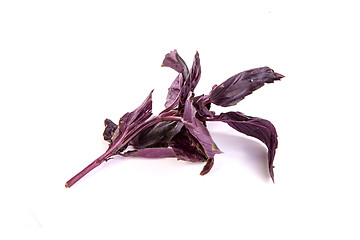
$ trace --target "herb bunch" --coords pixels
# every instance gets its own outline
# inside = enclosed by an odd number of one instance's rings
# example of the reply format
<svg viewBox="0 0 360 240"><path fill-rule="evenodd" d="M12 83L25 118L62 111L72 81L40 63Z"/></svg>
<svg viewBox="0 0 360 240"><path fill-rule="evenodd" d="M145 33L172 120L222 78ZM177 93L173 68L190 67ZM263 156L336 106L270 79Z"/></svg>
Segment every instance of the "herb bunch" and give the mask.
<svg viewBox="0 0 360 240"><path fill-rule="evenodd" d="M226 107L235 105L245 97L261 87L266 83L271 83L284 77L280 74L267 67L256 68L239 73L231 77L219 85L215 85L208 95L195 96L194 91L200 79L201 71L199 53L196 52L191 70L175 50L165 55L162 66L169 67L175 70L178 74L168 90L165 108L158 116L152 116L152 90L140 106L133 111L125 113L116 124L109 119L105 120L104 140L109 141L109 146L105 153L100 156L72 178L64 186L70 187L97 166L117 155L128 157L156 158L173 157L181 160L205 163L200 175L205 175L210 171L214 163L214 156L221 152L214 142L206 126L207 121L222 121L234 129L249 136L257 138L265 144L268 149L268 167L270 176L274 182L273 164L275 153L278 143L276 129L270 121L256 117L248 116L240 112L233 111L217 114L210 110L211 104Z"/></svg>

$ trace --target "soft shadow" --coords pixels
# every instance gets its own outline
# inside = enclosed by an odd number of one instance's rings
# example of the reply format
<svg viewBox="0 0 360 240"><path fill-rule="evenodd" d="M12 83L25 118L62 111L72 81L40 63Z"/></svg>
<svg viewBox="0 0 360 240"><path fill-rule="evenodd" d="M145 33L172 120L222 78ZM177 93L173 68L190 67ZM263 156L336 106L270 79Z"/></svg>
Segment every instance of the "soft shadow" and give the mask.
<svg viewBox="0 0 360 240"><path fill-rule="evenodd" d="M240 161L256 174L260 176L263 181L270 182L270 177L268 169L268 164L267 149L265 145L261 142L256 139L240 134L237 136L232 134L220 132L211 132L211 134L218 147L222 150L225 155L227 154L236 161Z"/></svg>

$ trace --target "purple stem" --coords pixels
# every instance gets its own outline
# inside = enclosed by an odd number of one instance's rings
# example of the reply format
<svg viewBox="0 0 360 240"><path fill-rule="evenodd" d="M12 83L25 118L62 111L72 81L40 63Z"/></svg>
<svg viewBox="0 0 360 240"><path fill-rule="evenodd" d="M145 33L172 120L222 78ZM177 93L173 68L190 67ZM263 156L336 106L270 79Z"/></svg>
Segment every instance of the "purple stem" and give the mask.
<svg viewBox="0 0 360 240"><path fill-rule="evenodd" d="M92 170L101 164L103 161L100 160L100 158L98 158L90 164L77 174L69 180L66 182L65 187L68 188L69 188L83 177Z"/></svg>
<svg viewBox="0 0 360 240"><path fill-rule="evenodd" d="M98 166L111 156L116 154L116 150L120 149L131 141L131 139L145 129L153 125L162 121L182 121L184 120L180 117L172 116L166 116L167 114L165 113L163 114L158 116L150 121L146 122L145 122L135 129L133 129L128 133L125 134L114 144L102 155L94 161L73 177L69 180L66 183L64 187L69 188L73 185L88 173Z"/></svg>

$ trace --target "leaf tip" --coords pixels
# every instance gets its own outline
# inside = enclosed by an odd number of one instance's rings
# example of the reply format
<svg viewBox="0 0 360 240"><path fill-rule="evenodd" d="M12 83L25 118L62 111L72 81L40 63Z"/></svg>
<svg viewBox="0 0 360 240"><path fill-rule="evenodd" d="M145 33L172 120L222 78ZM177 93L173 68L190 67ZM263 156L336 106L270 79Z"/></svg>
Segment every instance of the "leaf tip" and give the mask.
<svg viewBox="0 0 360 240"><path fill-rule="evenodd" d="M274 175L274 171L273 170L274 166L272 166L272 168L270 170L270 175L273 183L275 184Z"/></svg>
<svg viewBox="0 0 360 240"><path fill-rule="evenodd" d="M210 172L210 171L212 168L214 164L214 158L210 158L205 165L200 173L201 176L203 176Z"/></svg>
<svg viewBox="0 0 360 240"><path fill-rule="evenodd" d="M285 76L279 73L275 72L274 71L274 75L276 80L280 80L281 78L285 77Z"/></svg>
<svg viewBox="0 0 360 240"><path fill-rule="evenodd" d="M205 167L204 168L200 173L200 176L203 176L207 174L208 172L209 174L209 172L211 169L212 168L208 169Z"/></svg>

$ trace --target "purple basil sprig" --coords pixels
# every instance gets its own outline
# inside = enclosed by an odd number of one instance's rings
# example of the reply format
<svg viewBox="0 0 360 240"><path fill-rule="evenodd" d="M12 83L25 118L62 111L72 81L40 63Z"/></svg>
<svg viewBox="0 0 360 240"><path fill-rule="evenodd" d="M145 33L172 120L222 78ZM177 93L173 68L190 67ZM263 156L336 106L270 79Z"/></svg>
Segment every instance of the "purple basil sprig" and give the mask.
<svg viewBox="0 0 360 240"><path fill-rule="evenodd" d="M271 83L284 77L280 74L267 67L256 68L239 73L231 77L219 85L215 85L208 95L195 96L194 91L201 77L201 70L199 54L197 51L190 71L175 49L165 56L162 66L170 67L179 73L169 88L164 110L157 116L152 115L152 91L140 106L133 111L124 114L117 125L109 119L105 120L104 140L110 142L107 151L68 181L65 186L70 187L93 169L114 156L152 158L176 158L180 160L195 162L206 162L200 175L208 174L214 164L214 156L221 152L213 140L206 126L206 121L221 121L238 131L247 135L258 139L264 143L268 149L268 164L270 176L274 182L273 162L278 141L276 130L273 124L267 120L248 116L240 112L228 112L218 115L210 109L212 103L224 107L233 106L266 83Z"/></svg>

